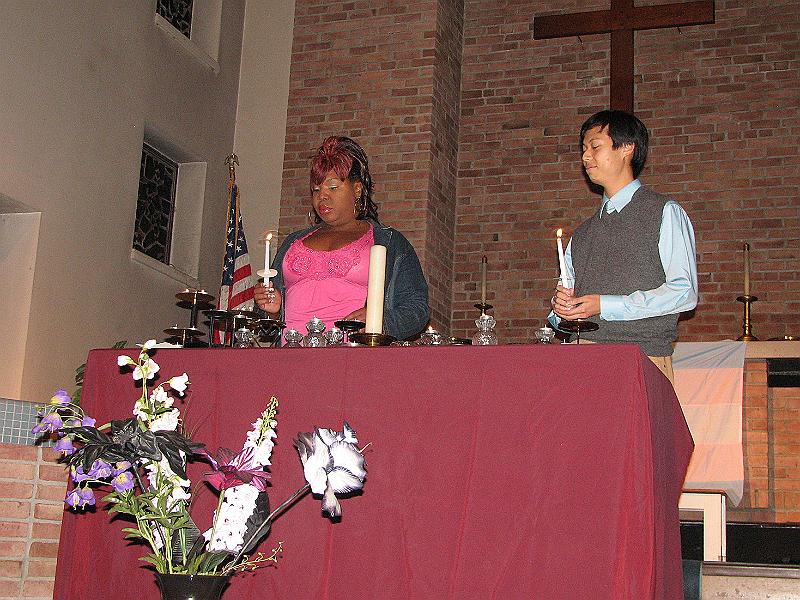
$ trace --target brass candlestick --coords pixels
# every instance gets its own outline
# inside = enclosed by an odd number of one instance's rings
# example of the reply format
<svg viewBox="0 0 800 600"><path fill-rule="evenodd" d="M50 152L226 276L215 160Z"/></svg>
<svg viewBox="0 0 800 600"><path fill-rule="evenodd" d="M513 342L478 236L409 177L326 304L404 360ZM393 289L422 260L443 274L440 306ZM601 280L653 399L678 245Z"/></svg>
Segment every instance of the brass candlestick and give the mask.
<svg viewBox="0 0 800 600"><path fill-rule="evenodd" d="M747 294L742 296L737 297L737 301L742 302L744 306L742 328L743 334L738 338L738 341L758 341L758 338L752 334L751 323L751 304L759 299L755 296Z"/></svg>

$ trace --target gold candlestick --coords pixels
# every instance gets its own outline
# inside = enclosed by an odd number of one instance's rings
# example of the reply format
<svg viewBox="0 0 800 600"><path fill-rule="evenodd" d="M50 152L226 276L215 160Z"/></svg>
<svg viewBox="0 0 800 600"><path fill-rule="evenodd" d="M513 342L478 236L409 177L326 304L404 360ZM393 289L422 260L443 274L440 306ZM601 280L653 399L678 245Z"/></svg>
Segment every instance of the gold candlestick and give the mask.
<svg viewBox="0 0 800 600"><path fill-rule="evenodd" d="M742 302L744 306L744 310L742 326L742 335L738 338L738 341L758 341L758 338L752 334L751 323L751 304L759 299L755 296L747 294L742 296L737 297L737 301Z"/></svg>

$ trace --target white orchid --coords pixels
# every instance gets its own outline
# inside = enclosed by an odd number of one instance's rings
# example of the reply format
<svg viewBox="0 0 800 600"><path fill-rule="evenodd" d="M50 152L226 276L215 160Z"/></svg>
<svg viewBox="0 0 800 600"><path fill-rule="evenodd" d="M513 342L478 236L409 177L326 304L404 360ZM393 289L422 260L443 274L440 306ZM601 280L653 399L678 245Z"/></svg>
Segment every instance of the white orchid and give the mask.
<svg viewBox="0 0 800 600"><path fill-rule="evenodd" d="M160 367L156 362L148 358L146 360L141 362L134 368L132 377L136 382L145 378L149 379L153 379L156 373L159 371Z"/></svg>
<svg viewBox="0 0 800 600"><path fill-rule="evenodd" d="M143 343L141 349L141 353L146 353L157 345L157 341L154 339L149 339L151 340L147 340L144 344Z"/></svg>
<svg viewBox="0 0 800 600"><path fill-rule="evenodd" d="M168 381L168 383L172 389L182 395L185 391L190 382L188 376L185 372L182 375L173 377Z"/></svg>
<svg viewBox="0 0 800 600"><path fill-rule="evenodd" d="M151 432L162 431L176 431L178 427L180 414L178 409L174 409L161 414L156 418L150 421L148 428Z"/></svg>
<svg viewBox="0 0 800 600"><path fill-rule="evenodd" d="M341 506L335 494L349 493L360 490L364 484L366 473L364 457L357 447L357 439L354 430L345 422L342 432L318 428L313 433L299 433L294 443L299 453L304 470L304 476L314 494L322 495L322 509L332 517L341 517Z"/></svg>
<svg viewBox="0 0 800 600"><path fill-rule="evenodd" d="M117 364L121 367L136 364L134 360L128 356L126 355L120 355L117 360Z"/></svg>
<svg viewBox="0 0 800 600"><path fill-rule="evenodd" d="M159 385L153 391L150 396L150 405L156 410L173 407L174 399L164 390L163 386Z"/></svg>

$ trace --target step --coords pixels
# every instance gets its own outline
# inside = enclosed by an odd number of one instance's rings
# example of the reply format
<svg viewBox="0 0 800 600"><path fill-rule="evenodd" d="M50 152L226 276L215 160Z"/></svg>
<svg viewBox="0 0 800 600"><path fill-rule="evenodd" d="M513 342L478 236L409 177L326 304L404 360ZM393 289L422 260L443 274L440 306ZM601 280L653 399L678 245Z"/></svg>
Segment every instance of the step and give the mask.
<svg viewBox="0 0 800 600"><path fill-rule="evenodd" d="M704 562L702 568L702 600L800 600L800 567L793 566L785 567L770 565L757 565L749 564Z"/></svg>

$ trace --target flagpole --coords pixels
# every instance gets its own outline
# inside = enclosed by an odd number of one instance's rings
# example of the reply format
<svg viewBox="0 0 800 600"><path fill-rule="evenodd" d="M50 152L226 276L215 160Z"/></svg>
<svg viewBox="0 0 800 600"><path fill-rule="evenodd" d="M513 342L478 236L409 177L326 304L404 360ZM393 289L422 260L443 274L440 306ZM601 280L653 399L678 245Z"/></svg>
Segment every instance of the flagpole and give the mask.
<svg viewBox="0 0 800 600"><path fill-rule="evenodd" d="M238 190L234 197L234 189L236 186L236 167L239 163L238 157L235 153L231 153L225 160L225 164L229 166L229 178L228 189L229 195L228 214L230 214L231 208L231 203L235 202L233 209L235 213L234 226L234 240L238 240L239 214L239 203Z"/></svg>

